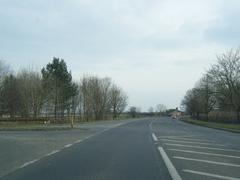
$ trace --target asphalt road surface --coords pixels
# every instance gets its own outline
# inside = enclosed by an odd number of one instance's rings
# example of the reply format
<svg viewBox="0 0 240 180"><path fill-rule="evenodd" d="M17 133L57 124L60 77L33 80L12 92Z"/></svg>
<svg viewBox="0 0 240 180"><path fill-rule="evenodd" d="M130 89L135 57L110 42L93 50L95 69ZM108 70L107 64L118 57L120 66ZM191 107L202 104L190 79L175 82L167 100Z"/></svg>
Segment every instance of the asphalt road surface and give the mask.
<svg viewBox="0 0 240 180"><path fill-rule="evenodd" d="M228 132L187 124L177 120L173 120L169 118L148 118L138 120L133 122L121 124L95 134L83 140L77 140L73 143L67 145L63 148L53 151L44 157L30 161L17 170L1 178L1 180L85 180L166 180L170 179L179 180L183 179L190 180L217 179L236 180L240 180L240 135Z"/></svg>
<svg viewBox="0 0 240 180"><path fill-rule="evenodd" d="M0 178L31 162L35 160L41 159L54 151L59 150L77 141L81 141L101 132L129 122L134 121L130 119L129 120L107 121L90 122L75 124L74 127L76 128L69 130L49 130L48 127L43 131L30 130L26 131L0 131ZM68 124L63 124L62 126L68 127Z"/></svg>

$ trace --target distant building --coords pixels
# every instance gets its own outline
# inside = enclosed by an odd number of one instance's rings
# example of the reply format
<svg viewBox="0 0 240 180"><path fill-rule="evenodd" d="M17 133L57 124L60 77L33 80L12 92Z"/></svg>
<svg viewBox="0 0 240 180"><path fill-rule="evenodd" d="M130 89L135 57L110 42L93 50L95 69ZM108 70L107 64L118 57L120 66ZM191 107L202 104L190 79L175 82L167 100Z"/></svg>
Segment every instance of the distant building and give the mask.
<svg viewBox="0 0 240 180"><path fill-rule="evenodd" d="M178 118L183 115L183 112L178 110L178 108L174 109L169 110L168 115L173 118L175 119Z"/></svg>

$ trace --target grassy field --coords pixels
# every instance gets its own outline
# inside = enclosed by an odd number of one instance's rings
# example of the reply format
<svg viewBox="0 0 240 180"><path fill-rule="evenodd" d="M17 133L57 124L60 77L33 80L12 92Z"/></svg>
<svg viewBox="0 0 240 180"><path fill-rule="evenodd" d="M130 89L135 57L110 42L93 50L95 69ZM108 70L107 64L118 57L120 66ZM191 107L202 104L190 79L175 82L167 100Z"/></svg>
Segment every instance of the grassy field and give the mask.
<svg viewBox="0 0 240 180"><path fill-rule="evenodd" d="M203 121L192 119L189 117L182 117L181 120L185 122L197 125L199 125L208 127L213 128L226 130L234 132L236 132L240 133L240 124L231 124L221 123L211 122Z"/></svg>

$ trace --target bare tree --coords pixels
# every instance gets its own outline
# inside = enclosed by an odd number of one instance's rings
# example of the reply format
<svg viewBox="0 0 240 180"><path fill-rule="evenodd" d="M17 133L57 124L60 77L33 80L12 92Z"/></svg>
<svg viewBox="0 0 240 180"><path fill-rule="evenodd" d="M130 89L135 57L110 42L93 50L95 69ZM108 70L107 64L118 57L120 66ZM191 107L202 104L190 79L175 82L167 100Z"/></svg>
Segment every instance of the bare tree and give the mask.
<svg viewBox="0 0 240 180"><path fill-rule="evenodd" d="M6 63L5 65L4 62L0 60L0 85L1 85L4 79L4 77L5 77L10 73L10 69L8 65L7 67Z"/></svg>
<svg viewBox="0 0 240 180"><path fill-rule="evenodd" d="M128 98L125 92L119 87L112 82L110 78L100 78L96 76L84 76L80 82L73 82L72 79L71 71L68 70L67 65L63 59L53 58L53 61L41 69L41 74L35 71L22 69L16 76L12 74L8 75L6 69L0 60L0 115L5 115L13 117L37 117L45 115L47 117L54 115L56 121L60 114L61 119L66 116L71 117L71 127L73 127L73 120L75 117L76 112L88 120L101 120L111 116L115 119L123 112L127 105L127 100Z"/></svg>
<svg viewBox="0 0 240 180"><path fill-rule="evenodd" d="M19 84L19 88L21 97L21 113L23 117L27 117L31 116L36 117L38 116L42 108L43 102L43 92L42 81L40 73L30 70L22 70L17 76L17 80Z"/></svg>
<svg viewBox="0 0 240 180"><path fill-rule="evenodd" d="M154 108L153 107L149 107L148 111L150 115L154 115Z"/></svg>
<svg viewBox="0 0 240 180"><path fill-rule="evenodd" d="M160 115L164 114L167 110L167 107L163 104L158 104L156 107L156 113Z"/></svg>
<svg viewBox="0 0 240 180"><path fill-rule="evenodd" d="M217 102L215 95L215 88L213 84L210 82L212 81L211 77L207 74L202 77L197 85L196 84L195 90L197 94L198 98L198 102L202 113L203 112L205 114L207 119L209 114L214 108Z"/></svg>
<svg viewBox="0 0 240 180"><path fill-rule="evenodd" d="M2 83L1 92L0 90L1 96L1 114L8 115L12 118L19 114L21 104L21 97L19 91L19 84L15 76L11 74L5 77Z"/></svg>
<svg viewBox="0 0 240 180"><path fill-rule="evenodd" d="M4 81L6 81L6 80L6 76L9 75L10 71L9 72L9 67L5 65L3 61L0 61L0 93L1 91L0 96L0 115L3 115L6 110L6 105L5 103L6 97L4 97L4 93L7 93L5 92L4 92L6 87L4 87L6 84L6 82L5 83L4 85Z"/></svg>
<svg viewBox="0 0 240 180"><path fill-rule="evenodd" d="M80 96L82 99L82 107L83 115L87 122L88 121L91 119L93 113L92 110L93 112L91 105L91 92L88 90L92 87L90 85L90 81L91 81L89 76L85 76L81 79L80 86Z"/></svg>
<svg viewBox="0 0 240 180"><path fill-rule="evenodd" d="M220 106L234 110L236 112L238 121L240 121L240 49L236 49L238 50L232 50L219 56L217 56L218 61L217 64L213 65L209 71L208 74L211 78L216 88L216 97L218 98Z"/></svg>
<svg viewBox="0 0 240 180"><path fill-rule="evenodd" d="M183 100L182 99L182 104L185 108L186 112L190 114L193 117L199 119L199 116L202 111L201 103L198 89L194 88L192 89L187 91L187 92Z"/></svg>
<svg viewBox="0 0 240 180"><path fill-rule="evenodd" d="M137 116L137 107L133 106L131 106L129 110L130 115L134 118Z"/></svg>
<svg viewBox="0 0 240 180"><path fill-rule="evenodd" d="M95 76L86 76L81 80L81 84L80 88L82 96L83 102L83 106L84 116L85 116L87 120L94 118L95 120L99 120L104 118L108 115L107 114L111 112L111 98L110 94L112 82L109 78L99 78Z"/></svg>
<svg viewBox="0 0 240 180"><path fill-rule="evenodd" d="M110 90L110 98L111 110L113 115L113 119L117 118L124 110L125 109L127 105L127 101L128 97L127 96L123 90L117 86L116 85L112 85L111 89Z"/></svg>
<svg viewBox="0 0 240 180"><path fill-rule="evenodd" d="M88 90L90 90L92 99L91 99L93 111L94 112L95 120L99 120L103 119L105 115L109 112L110 107L110 103L109 92L111 84L111 80L108 78L103 78L103 79L95 77L94 79L94 76L91 80L91 88Z"/></svg>

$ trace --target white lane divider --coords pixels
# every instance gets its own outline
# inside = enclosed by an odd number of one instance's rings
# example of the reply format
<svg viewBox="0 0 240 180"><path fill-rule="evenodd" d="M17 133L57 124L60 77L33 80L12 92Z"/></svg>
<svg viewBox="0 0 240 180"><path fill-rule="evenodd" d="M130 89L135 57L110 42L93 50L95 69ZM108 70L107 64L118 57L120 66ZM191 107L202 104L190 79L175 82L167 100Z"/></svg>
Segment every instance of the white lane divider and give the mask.
<svg viewBox="0 0 240 180"><path fill-rule="evenodd" d="M189 158L181 157L177 156L173 156L174 159L179 159L183 160L192 161L200 162L212 164L221 165L235 167L240 167L240 165L238 164L227 163L212 161L199 159Z"/></svg>
<svg viewBox="0 0 240 180"><path fill-rule="evenodd" d="M38 159L34 159L34 160L27 162L20 166L20 168L24 168L25 167L38 161L40 160Z"/></svg>
<svg viewBox="0 0 240 180"><path fill-rule="evenodd" d="M74 142L75 144L79 143L83 141L84 140L80 139Z"/></svg>
<svg viewBox="0 0 240 180"><path fill-rule="evenodd" d="M169 158L168 157L166 153L162 147L158 147L158 149L164 161L171 176L173 180L182 180L182 179L178 173L176 169Z"/></svg>
<svg viewBox="0 0 240 180"><path fill-rule="evenodd" d="M217 148L210 147L200 146L186 145L180 144L166 143L164 144L170 146L186 147L192 148L207 149L212 150L225 151L236 152L240 152L240 150L233 149L229 149Z"/></svg>
<svg viewBox="0 0 240 180"><path fill-rule="evenodd" d="M194 141L189 141L177 140L163 139L159 139L162 141L174 142L179 143L193 144L208 145L220 146L224 146L226 145L212 143L194 142L196 141L192 142Z"/></svg>
<svg viewBox="0 0 240 180"><path fill-rule="evenodd" d="M153 127L152 126L154 121L152 121L149 125L150 130L153 131Z"/></svg>
<svg viewBox="0 0 240 180"><path fill-rule="evenodd" d="M167 149L171 151L182 152L196 154L206 155L213 156L217 156L222 157L233 158L240 159L240 156L236 156L221 154L211 153L203 152L195 151L187 150L173 149Z"/></svg>
<svg viewBox="0 0 240 180"><path fill-rule="evenodd" d="M203 172L190 170L186 169L183 169L185 170L181 170L184 172L194 174L205 176L216 178L226 180L240 180L240 178L236 178L232 177L219 175L210 173Z"/></svg>
<svg viewBox="0 0 240 180"><path fill-rule="evenodd" d="M68 144L63 147L68 148L72 146L74 144Z"/></svg>
<svg viewBox="0 0 240 180"><path fill-rule="evenodd" d="M50 156L55 154L61 151L59 150L55 150L47 154L46 155L46 156Z"/></svg>
<svg viewBox="0 0 240 180"><path fill-rule="evenodd" d="M107 131L115 128L122 125L127 124L132 122L125 122L123 123L119 123L109 128L107 128L101 131L86 137L82 139L80 139L76 141L72 144L65 145L64 148L67 148L73 146L73 144L76 144L84 141L90 138L103 133ZM36 162L45 157L47 157L55 154L61 151L62 150L55 150L47 154L42 156L41 158L37 159L27 162L17 168L23 168L32 164Z"/></svg>
<svg viewBox="0 0 240 180"><path fill-rule="evenodd" d="M152 133L152 137L154 141L158 141L158 139L154 133Z"/></svg>

